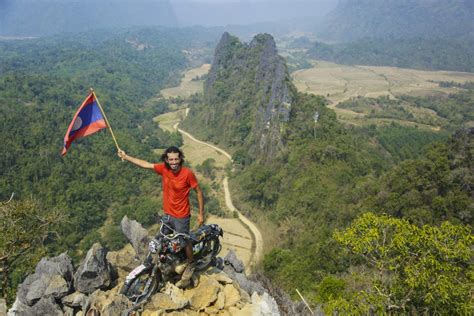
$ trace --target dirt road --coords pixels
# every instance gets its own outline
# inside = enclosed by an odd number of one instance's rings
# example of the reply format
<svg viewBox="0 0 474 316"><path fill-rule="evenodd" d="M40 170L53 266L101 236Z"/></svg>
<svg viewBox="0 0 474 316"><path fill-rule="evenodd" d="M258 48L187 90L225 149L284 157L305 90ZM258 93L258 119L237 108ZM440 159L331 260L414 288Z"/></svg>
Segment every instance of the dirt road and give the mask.
<svg viewBox="0 0 474 316"><path fill-rule="evenodd" d="M220 218L212 215L207 217L207 221L218 224L224 229L223 252L224 256L230 248L235 251L237 255L244 263L246 267L246 274L250 273L261 260L263 255L263 240L262 235L257 226L237 210L233 204L228 186L228 180L225 176L222 183L224 194L225 203L230 212L237 214L237 218ZM210 158L215 159L216 166L223 169L228 162L232 162L232 155L214 145L199 140L189 133L179 128L179 122L189 113L189 108L163 114L154 119L159 124L162 129L169 131L179 131L184 137L184 143L183 147L186 153L187 159L194 164L202 163L203 159ZM199 77L208 72L210 65L201 65L203 66L185 72L181 84L177 87L167 89L160 91L165 98L183 97L187 97L196 92L202 92L204 80L194 80L193 78Z"/></svg>
<svg viewBox="0 0 474 316"><path fill-rule="evenodd" d="M237 212L238 218L246 227L252 234L252 245L251 249L253 250L249 262L246 266L247 267L246 271L247 273L251 272L256 265L261 261L263 252L263 240L262 235L260 231L257 226L246 217L233 205L228 185L228 179L226 175L223 180L223 185L225 197L225 202L228 209L232 212ZM178 127L179 123L176 123L173 127L186 136L191 140L202 145L207 146L221 153L225 156L232 162L232 158L230 154L214 145L201 141L197 139L189 133L179 128Z"/></svg>

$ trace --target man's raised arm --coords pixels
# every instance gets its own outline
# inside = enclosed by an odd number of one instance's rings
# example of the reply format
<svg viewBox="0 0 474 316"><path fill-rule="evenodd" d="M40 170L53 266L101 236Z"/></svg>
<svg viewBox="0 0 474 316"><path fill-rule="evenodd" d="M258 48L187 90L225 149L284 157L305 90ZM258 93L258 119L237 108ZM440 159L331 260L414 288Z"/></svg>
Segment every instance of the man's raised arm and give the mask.
<svg viewBox="0 0 474 316"><path fill-rule="evenodd" d="M144 160L139 159L128 155L122 150L118 150L118 155L121 159L126 160L140 167L147 169L153 169L155 165Z"/></svg>

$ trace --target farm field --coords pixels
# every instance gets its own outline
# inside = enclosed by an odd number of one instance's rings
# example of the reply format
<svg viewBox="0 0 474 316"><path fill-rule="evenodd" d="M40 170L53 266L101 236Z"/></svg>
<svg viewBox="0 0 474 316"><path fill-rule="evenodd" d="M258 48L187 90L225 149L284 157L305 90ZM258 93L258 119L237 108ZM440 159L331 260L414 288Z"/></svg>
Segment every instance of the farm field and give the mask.
<svg viewBox="0 0 474 316"><path fill-rule="evenodd" d="M187 135L183 134L184 143L182 147L188 161L193 165L202 164L203 161L209 158L213 158L215 161L215 167L219 169L224 169L229 162L228 158L218 151L208 146L204 146L194 141ZM176 111L165 113L154 118L154 121L157 122L162 129L171 132L176 132L177 128L176 124L180 122L185 116L187 109L181 109ZM158 152L161 153L163 149L159 149Z"/></svg>
<svg viewBox="0 0 474 316"><path fill-rule="evenodd" d="M189 70L185 72L183 77L179 86L165 89L161 90L162 96L167 99L179 97L184 98L189 97L194 94L202 92L204 80L201 79L197 80L192 80L197 77L199 78L202 76L207 74L211 66L210 64L203 64L201 67L195 68Z"/></svg>
<svg viewBox="0 0 474 316"><path fill-rule="evenodd" d="M339 119L357 125L363 125L368 123L385 124L388 120L366 119L364 113L357 113L348 109L338 108L336 104L357 96L368 97L388 96L393 99L400 95L423 96L446 94L457 92L458 88L449 88L439 87L438 82L445 81L450 81L461 83L474 80L474 73L470 73L446 71L425 71L392 67L360 66L353 66L341 65L324 61L312 60L313 68L296 71L292 73L293 81L297 88L301 92L325 96L332 103L328 106L335 110ZM412 125L412 122L405 121L405 123Z"/></svg>

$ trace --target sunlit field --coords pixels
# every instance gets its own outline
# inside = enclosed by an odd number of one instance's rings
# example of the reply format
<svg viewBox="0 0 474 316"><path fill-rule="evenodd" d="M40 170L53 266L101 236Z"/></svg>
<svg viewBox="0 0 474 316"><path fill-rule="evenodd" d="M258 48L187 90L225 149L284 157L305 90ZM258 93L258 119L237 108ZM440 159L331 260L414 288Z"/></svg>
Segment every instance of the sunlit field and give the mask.
<svg viewBox="0 0 474 316"><path fill-rule="evenodd" d="M336 111L339 119L357 125L367 124L369 120L365 118L365 113L357 113L348 109L337 108L336 105L341 102L357 96L368 97L388 96L393 99L400 95L423 96L445 94L457 92L458 88L449 88L439 87L439 81L450 81L461 83L474 80L474 73L470 73L446 71L425 71L392 67L360 66L347 66L324 61L312 60L313 68L296 71L292 73L293 81L297 88L301 92L325 96L331 103L330 107ZM412 109L419 112L414 114L429 116L436 116L436 113L418 109ZM370 119L370 123L383 124L394 120ZM412 125L415 123L399 120L399 123ZM436 129L436 125L430 127Z"/></svg>
<svg viewBox="0 0 474 316"><path fill-rule="evenodd" d="M204 80L200 79L196 81L196 78L201 78L202 76L207 74L210 68L211 64L204 64L198 68L194 68L184 73L184 77L182 78L181 83L178 87L173 87L161 90L161 93L164 98L173 98L180 97L185 98L190 96L196 93L201 93L203 90L203 86Z"/></svg>

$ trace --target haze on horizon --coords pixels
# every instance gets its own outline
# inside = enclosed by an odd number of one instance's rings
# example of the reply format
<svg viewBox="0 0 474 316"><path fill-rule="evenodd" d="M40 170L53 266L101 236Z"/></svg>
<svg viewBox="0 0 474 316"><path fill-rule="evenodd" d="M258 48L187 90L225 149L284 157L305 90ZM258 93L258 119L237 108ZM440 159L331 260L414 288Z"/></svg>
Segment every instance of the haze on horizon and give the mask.
<svg viewBox="0 0 474 316"><path fill-rule="evenodd" d="M266 22L289 21L317 21L321 19L336 6L338 0L152 0L4 0L0 0L0 36L41 36L55 34L63 32L79 32L98 28L144 26L151 26L158 25L176 27L194 26L198 25L208 27L234 25L247 25Z"/></svg>

